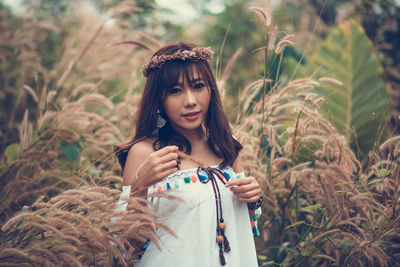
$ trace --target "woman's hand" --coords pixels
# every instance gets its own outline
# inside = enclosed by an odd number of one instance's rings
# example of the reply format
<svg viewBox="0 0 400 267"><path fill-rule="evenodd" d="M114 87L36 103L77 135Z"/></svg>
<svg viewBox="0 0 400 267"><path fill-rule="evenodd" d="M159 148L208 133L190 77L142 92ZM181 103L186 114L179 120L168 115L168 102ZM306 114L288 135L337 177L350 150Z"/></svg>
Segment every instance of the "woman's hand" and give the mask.
<svg viewBox="0 0 400 267"><path fill-rule="evenodd" d="M143 162L138 168L135 175L135 180L139 179L143 181L146 187L158 182L167 176L177 171L178 169L178 146L167 146L159 150L151 153Z"/></svg>
<svg viewBox="0 0 400 267"><path fill-rule="evenodd" d="M255 178L251 176L249 177L245 177L237 179L231 179L224 185L227 187L237 196L238 196L240 200L248 203L252 203L257 201L261 197L260 192L261 194L261 189L259 184Z"/></svg>
<svg viewBox="0 0 400 267"><path fill-rule="evenodd" d="M178 157L178 146L167 146L157 151L154 151L152 144L144 141L135 144L129 151L123 174L123 183L127 186L131 186L131 192L138 196L147 197L147 188L167 176L177 171Z"/></svg>

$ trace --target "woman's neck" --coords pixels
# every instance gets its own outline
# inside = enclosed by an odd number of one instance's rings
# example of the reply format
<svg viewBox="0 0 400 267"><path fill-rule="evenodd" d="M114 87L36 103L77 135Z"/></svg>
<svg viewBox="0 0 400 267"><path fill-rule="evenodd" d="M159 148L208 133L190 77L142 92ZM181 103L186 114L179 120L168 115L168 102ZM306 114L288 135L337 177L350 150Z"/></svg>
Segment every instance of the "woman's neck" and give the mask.
<svg viewBox="0 0 400 267"><path fill-rule="evenodd" d="M201 144L203 144L206 140L206 136L205 132L202 128L198 128L198 129L182 132L181 133L190 143L192 148L194 148Z"/></svg>
<svg viewBox="0 0 400 267"><path fill-rule="evenodd" d="M187 138L191 146L191 150L190 157L196 160L194 161L189 159L183 158L181 166L183 169L196 167L205 165L206 166L210 166L219 165L223 159L217 156L212 150L209 145L205 131L201 128L196 131L189 131L182 134Z"/></svg>

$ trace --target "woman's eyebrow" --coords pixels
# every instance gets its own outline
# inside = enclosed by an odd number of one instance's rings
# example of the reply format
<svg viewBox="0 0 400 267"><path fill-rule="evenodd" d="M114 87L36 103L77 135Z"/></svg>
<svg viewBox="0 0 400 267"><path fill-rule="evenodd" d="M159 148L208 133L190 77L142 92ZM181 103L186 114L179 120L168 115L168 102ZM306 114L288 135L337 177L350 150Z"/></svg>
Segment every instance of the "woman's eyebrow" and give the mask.
<svg viewBox="0 0 400 267"><path fill-rule="evenodd" d="M203 81L203 79L199 77L193 79L189 82L193 83L199 81Z"/></svg>

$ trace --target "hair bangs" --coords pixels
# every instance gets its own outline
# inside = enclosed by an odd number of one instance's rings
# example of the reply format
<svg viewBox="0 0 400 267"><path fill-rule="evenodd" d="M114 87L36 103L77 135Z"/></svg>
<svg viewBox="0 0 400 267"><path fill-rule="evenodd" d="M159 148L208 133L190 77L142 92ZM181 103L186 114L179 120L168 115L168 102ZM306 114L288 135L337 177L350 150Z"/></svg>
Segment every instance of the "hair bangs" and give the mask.
<svg viewBox="0 0 400 267"><path fill-rule="evenodd" d="M201 61L191 61L173 60L175 61L166 62L163 70L160 70L160 79L159 84L163 84L162 93L162 97L163 101L166 98L168 91L178 84L184 82L180 79L185 78L189 83L197 78L201 78L206 83L210 90L215 89L215 82L212 75L209 70L207 66L207 62ZM198 72L199 77L195 77L195 72Z"/></svg>

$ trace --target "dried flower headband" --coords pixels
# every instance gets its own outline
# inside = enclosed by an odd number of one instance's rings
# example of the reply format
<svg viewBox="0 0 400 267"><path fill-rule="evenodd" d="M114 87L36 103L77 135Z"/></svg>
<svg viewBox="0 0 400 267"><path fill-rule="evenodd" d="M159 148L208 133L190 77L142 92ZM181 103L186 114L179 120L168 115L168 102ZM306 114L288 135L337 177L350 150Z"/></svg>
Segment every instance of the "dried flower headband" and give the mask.
<svg viewBox="0 0 400 267"><path fill-rule="evenodd" d="M161 69L165 62L172 60L183 60L181 61L190 60L207 60L211 59L214 53L209 47L195 47L194 49L188 50L179 51L171 55L167 55L153 56L149 62L149 63L144 66L142 70L142 74L148 78L151 71L157 68Z"/></svg>

